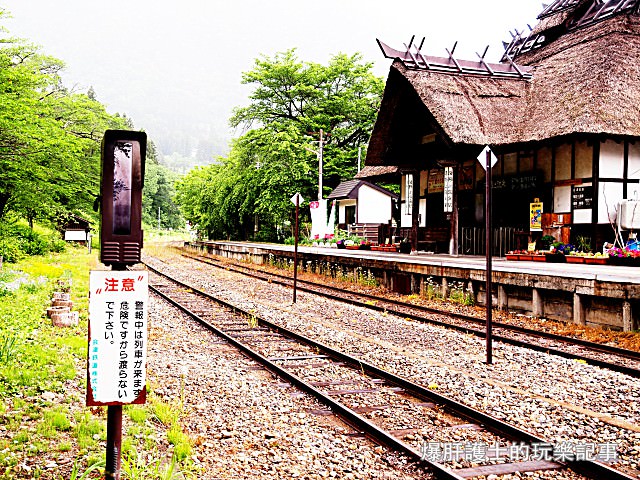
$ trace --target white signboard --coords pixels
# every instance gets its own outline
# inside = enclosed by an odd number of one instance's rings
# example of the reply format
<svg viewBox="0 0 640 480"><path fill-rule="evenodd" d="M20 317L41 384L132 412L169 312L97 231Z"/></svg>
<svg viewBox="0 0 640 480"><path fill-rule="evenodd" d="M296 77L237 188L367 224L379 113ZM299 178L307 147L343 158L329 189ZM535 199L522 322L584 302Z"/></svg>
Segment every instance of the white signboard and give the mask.
<svg viewBox="0 0 640 480"><path fill-rule="evenodd" d="M487 159L487 152L491 153L490 154L490 167L493 168L497 162L499 160L498 159L491 149L487 145L482 152L477 158L482 167L486 170L487 166L486 157Z"/></svg>
<svg viewBox="0 0 640 480"><path fill-rule="evenodd" d="M445 167L444 178L444 212L449 213L453 212L453 194L454 180L453 167Z"/></svg>
<svg viewBox="0 0 640 480"><path fill-rule="evenodd" d="M304 200L300 193L296 193L290 200L295 205L302 205L304 201Z"/></svg>
<svg viewBox="0 0 640 480"><path fill-rule="evenodd" d="M84 230L66 230L64 234L64 240L67 241L87 241L88 234L89 233Z"/></svg>
<svg viewBox="0 0 640 480"><path fill-rule="evenodd" d="M405 178L405 215L412 215L413 207L413 174L407 174Z"/></svg>
<svg viewBox="0 0 640 480"><path fill-rule="evenodd" d="M118 405L145 402L146 396L147 319L148 313L148 273L144 271L91 271L90 275L88 379L87 405Z"/></svg>

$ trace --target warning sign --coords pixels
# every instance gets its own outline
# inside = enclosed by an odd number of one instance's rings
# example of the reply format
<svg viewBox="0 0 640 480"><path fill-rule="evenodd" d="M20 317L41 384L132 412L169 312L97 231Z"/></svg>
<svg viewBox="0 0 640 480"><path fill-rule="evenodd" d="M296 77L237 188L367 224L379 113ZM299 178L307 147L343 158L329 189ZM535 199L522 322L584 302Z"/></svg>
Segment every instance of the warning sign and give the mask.
<svg viewBox="0 0 640 480"><path fill-rule="evenodd" d="M88 372L87 405L119 405L146 402L146 393L147 320L148 312L148 273L144 271L91 271L90 277L88 356Z"/></svg>

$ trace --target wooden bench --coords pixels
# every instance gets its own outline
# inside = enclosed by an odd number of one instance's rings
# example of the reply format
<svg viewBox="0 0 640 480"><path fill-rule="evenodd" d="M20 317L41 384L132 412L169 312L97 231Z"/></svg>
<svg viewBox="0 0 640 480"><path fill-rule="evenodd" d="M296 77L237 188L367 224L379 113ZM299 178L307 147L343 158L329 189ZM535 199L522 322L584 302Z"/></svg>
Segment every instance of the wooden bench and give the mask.
<svg viewBox="0 0 640 480"><path fill-rule="evenodd" d="M450 233L450 227L428 227L424 232L421 239L418 240L418 250L428 251L432 251L436 253L445 253L449 251Z"/></svg>

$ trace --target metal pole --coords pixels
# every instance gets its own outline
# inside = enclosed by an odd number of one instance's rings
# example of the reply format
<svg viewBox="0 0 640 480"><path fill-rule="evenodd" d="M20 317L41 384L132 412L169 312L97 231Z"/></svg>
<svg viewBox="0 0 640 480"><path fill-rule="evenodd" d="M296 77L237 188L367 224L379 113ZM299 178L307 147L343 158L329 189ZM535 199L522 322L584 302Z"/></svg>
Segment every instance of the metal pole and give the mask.
<svg viewBox="0 0 640 480"><path fill-rule="evenodd" d="M485 206L486 242L485 246L486 252L486 340L486 364L492 364L492 238L491 205L491 184L492 180L491 167L491 151L487 148L486 159L486 183Z"/></svg>
<svg viewBox="0 0 640 480"><path fill-rule="evenodd" d="M294 269L293 292L293 303L296 304L297 286L297 279L298 257L298 249L299 227L299 209L300 195L296 195L296 203L295 226L295 230L294 237L295 235L294 258Z"/></svg>
<svg viewBox="0 0 640 480"><path fill-rule="evenodd" d="M160 230L161 226L161 209L162 208L158 207L158 230Z"/></svg>
<svg viewBox="0 0 640 480"><path fill-rule="evenodd" d="M122 424L122 405L113 405L108 407L107 415L107 436L106 455L105 480L120 480L121 460Z"/></svg>
<svg viewBox="0 0 640 480"><path fill-rule="evenodd" d="M324 130L320 129L320 133L319 152L318 156L319 160L319 181L318 200L322 200L323 196L323 191L322 193L323 187L323 131Z"/></svg>
<svg viewBox="0 0 640 480"><path fill-rule="evenodd" d="M362 147L360 145L358 148L358 170L357 168L358 174L361 170L361 151Z"/></svg>

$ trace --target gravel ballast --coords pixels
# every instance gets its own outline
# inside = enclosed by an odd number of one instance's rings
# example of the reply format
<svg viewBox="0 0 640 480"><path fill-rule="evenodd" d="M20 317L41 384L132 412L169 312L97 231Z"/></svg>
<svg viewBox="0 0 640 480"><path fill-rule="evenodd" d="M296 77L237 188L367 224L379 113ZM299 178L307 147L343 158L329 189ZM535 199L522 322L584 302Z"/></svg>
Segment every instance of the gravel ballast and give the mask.
<svg viewBox="0 0 640 480"><path fill-rule="evenodd" d="M502 344L494 345L494 365L485 365L484 340L390 315L347 305L299 292L296 305L291 304L291 290L175 256L172 266L158 260L146 259L152 264L185 281L269 320L295 330L314 339L434 389L461 402L518 426L552 442L568 441L577 444L616 443L619 459L616 467L637 470L640 454L639 381L625 375L600 369L586 364ZM266 389L273 395L273 385Z"/></svg>

